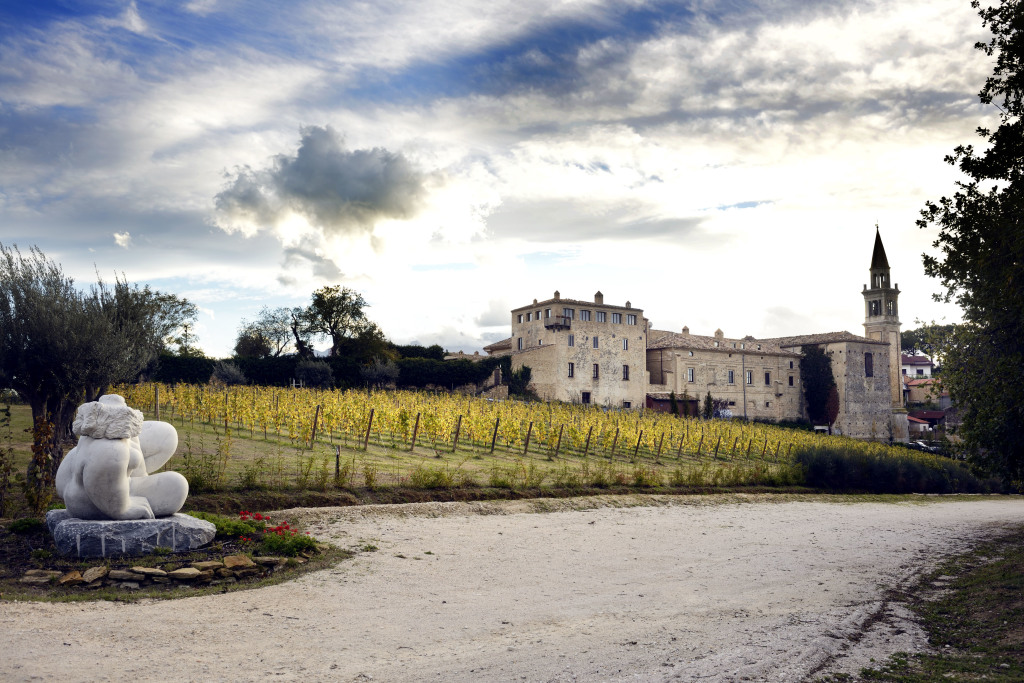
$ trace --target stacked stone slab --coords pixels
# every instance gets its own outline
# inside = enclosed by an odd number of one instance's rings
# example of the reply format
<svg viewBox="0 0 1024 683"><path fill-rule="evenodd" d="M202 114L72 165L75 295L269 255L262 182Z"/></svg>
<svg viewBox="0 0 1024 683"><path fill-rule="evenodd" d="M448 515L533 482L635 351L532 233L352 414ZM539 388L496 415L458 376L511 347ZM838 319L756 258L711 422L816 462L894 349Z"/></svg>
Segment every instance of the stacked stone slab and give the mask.
<svg viewBox="0 0 1024 683"><path fill-rule="evenodd" d="M212 541L216 534L215 524L185 514L179 513L163 518L139 520L85 520L72 517L67 510L53 510L47 513L46 522L57 548L63 555L83 558L148 555L159 547L175 552L186 552L200 547Z"/></svg>

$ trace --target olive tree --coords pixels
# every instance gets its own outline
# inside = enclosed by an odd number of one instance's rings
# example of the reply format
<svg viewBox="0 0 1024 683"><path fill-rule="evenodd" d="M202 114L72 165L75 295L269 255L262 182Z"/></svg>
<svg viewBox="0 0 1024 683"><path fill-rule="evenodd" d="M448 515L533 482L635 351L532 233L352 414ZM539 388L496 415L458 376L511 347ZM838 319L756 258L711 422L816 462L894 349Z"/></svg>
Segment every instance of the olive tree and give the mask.
<svg viewBox="0 0 1024 683"><path fill-rule="evenodd" d="M0 245L0 388L14 389L31 407L35 424L48 424L46 443L35 443L36 449L43 449L50 473L55 473L71 436L70 427L78 404L98 399L114 383L133 380L153 361L185 319L195 314L195 307L184 299L144 287L132 286L119 276L111 285L101 280L81 291L57 264L33 246L26 255L17 248Z"/></svg>

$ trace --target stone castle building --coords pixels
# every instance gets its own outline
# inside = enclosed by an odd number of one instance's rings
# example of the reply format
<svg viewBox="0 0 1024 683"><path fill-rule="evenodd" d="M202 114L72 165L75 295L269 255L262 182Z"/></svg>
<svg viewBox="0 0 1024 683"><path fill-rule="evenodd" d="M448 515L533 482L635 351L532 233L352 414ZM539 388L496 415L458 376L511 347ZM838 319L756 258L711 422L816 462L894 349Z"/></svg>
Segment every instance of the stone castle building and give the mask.
<svg viewBox="0 0 1024 683"><path fill-rule="evenodd" d="M642 310L627 302L623 305L606 304L600 291L589 301L562 298L557 290L552 298L511 310L512 337L484 348L491 355L512 355L512 369L531 367L533 389L541 399L605 405L611 408L668 410L672 395L693 405L710 392L713 398L725 402L734 416L748 419L795 420L807 418L799 367L803 349L817 345L830 357L841 405L834 430L856 438L907 441L908 433L907 415L903 405L898 307L899 286L891 286L890 270L880 236L877 230L870 268L871 287L864 285L865 337L843 331L766 339L726 337L720 329L710 336L654 329Z"/></svg>

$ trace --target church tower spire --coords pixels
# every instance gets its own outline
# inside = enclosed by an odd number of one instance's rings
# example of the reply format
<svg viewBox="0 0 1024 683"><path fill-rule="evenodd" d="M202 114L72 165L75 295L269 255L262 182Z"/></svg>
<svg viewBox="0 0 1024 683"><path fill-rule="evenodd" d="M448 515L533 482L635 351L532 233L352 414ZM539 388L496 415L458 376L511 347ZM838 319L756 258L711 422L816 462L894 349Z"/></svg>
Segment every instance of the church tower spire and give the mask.
<svg viewBox="0 0 1024 683"><path fill-rule="evenodd" d="M862 292L865 300L865 334L867 338L889 342L889 361L891 392L894 407L902 407L901 349L900 336L901 323L898 317L898 286L891 283L890 268L881 238L877 224L870 268L870 287L865 285Z"/></svg>

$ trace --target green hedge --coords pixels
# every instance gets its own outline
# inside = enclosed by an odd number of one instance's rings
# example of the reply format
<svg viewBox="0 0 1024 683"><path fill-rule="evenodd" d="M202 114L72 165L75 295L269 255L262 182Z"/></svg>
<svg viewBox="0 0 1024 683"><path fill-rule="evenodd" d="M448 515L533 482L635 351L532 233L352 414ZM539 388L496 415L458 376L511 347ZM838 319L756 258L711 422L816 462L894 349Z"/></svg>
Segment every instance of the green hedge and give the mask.
<svg viewBox="0 0 1024 683"><path fill-rule="evenodd" d="M958 462L940 457L924 455L871 455L828 446L803 447L793 453L796 461L802 467L806 483L817 488L840 491L861 491L875 493L965 493L988 492L992 489L991 483L983 481Z"/></svg>

